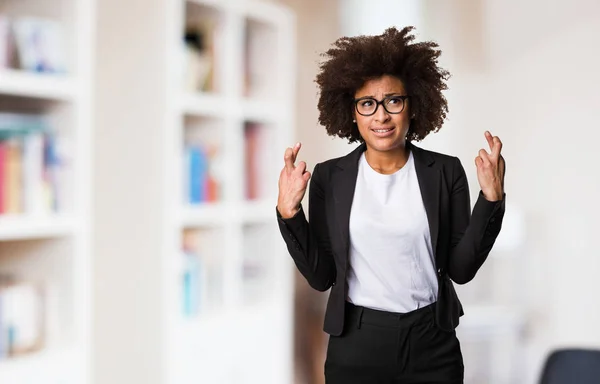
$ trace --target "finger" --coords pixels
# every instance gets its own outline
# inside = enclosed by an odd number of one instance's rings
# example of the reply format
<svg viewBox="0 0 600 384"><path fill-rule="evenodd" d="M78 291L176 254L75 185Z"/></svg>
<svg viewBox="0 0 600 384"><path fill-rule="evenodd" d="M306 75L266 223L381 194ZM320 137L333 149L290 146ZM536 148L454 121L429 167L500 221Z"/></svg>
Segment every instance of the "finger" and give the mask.
<svg viewBox="0 0 600 384"><path fill-rule="evenodd" d="M482 149L480 149L478 154L481 159L482 159L483 163L482 165L486 165L491 163L488 152L486 150Z"/></svg>
<svg viewBox="0 0 600 384"><path fill-rule="evenodd" d="M297 158L297 155L301 147L301 143L299 142L295 144L292 150L293 150L293 159L292 157L294 164Z"/></svg>
<svg viewBox="0 0 600 384"><path fill-rule="evenodd" d="M302 176L302 177L304 181L308 181L310 179L311 175L311 173L309 172L304 172Z"/></svg>
<svg viewBox="0 0 600 384"><path fill-rule="evenodd" d="M500 155L500 163L499 167L500 171L500 175L502 182L502 187L504 188L505 171L506 167L505 161L502 155Z"/></svg>
<svg viewBox="0 0 600 384"><path fill-rule="evenodd" d="M474 162L475 160L475 164L478 169L482 167L483 165L483 161L480 156L476 156L478 157L475 157Z"/></svg>
<svg viewBox="0 0 600 384"><path fill-rule="evenodd" d="M287 148L284 154L285 169L289 172L291 172L294 170L293 149L291 148Z"/></svg>
<svg viewBox="0 0 600 384"><path fill-rule="evenodd" d="M307 164L303 161L300 161L296 167L295 168L295 172L299 174L300 175L302 175L306 169Z"/></svg>
<svg viewBox="0 0 600 384"><path fill-rule="evenodd" d="M493 136L493 143L494 145L492 151L492 155L495 157L499 157L503 145L499 137L495 136L494 138Z"/></svg>
<svg viewBox="0 0 600 384"><path fill-rule="evenodd" d="M491 152L492 150L493 152L494 144L493 137L489 131L485 131L485 133L484 134L489 146Z"/></svg>

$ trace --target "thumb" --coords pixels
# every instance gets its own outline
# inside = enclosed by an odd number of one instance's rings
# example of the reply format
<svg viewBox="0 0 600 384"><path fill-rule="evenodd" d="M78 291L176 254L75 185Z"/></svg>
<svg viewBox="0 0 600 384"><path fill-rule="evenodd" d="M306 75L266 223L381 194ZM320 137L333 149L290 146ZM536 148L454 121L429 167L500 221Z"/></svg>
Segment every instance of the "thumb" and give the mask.
<svg viewBox="0 0 600 384"><path fill-rule="evenodd" d="M311 173L307 171L305 172L304 172L302 176L303 180L307 182L310 178L311 177Z"/></svg>

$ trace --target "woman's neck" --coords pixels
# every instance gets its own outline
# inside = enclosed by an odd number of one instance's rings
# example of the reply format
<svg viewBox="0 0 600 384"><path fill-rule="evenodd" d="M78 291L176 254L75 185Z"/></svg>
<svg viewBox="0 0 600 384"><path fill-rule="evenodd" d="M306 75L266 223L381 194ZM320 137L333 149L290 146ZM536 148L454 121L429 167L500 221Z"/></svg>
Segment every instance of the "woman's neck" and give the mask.
<svg viewBox="0 0 600 384"><path fill-rule="evenodd" d="M409 149L405 144L399 147L388 151L378 151L367 146L365 153L365 157L370 167L379 173L384 174L392 174L402 168L408 160L409 156Z"/></svg>

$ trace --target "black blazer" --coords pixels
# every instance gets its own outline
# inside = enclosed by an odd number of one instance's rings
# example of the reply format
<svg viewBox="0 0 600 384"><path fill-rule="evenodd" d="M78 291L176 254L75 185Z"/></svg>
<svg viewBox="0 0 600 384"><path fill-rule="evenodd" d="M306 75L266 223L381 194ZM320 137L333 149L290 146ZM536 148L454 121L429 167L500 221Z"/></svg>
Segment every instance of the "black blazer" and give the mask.
<svg viewBox="0 0 600 384"><path fill-rule="evenodd" d="M490 202L485 199L481 191L471 214L469 188L465 172L458 158L422 149L411 143L407 143L413 155L418 180L429 224L437 271L439 285L436 316L436 324L441 329L451 331L458 325L463 310L452 283L465 284L471 280L486 259L500 231L505 209L505 194L500 201ZM332 287L325 314L324 331L332 335L340 335L344 327L344 314L347 291L346 272L348 268L349 240L349 220L357 176L359 157L366 147L364 143L347 155L317 164L314 168L309 189L309 224L302 208L293 218L283 219L277 210L279 228L297 268L313 288L323 292Z"/></svg>

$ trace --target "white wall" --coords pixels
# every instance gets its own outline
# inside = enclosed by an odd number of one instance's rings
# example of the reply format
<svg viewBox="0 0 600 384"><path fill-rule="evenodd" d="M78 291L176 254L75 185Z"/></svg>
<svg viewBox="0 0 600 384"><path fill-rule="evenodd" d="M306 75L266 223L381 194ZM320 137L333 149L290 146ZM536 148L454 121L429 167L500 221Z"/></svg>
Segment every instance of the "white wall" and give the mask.
<svg viewBox="0 0 600 384"><path fill-rule="evenodd" d="M416 15L414 20L421 23L420 38L433 39L440 43L443 53L441 64L453 73L447 95L450 105L449 120L439 133L423 142L423 146L460 156L467 172L473 197L478 189L473 160L480 148L487 148L482 132L489 130L502 138L507 165L506 188L508 202L523 211L526 223L526 252L521 264L527 271L528 280L521 288L531 318L524 338L528 351L522 383L535 383L548 349L559 346L579 345L600 347L600 303L597 282L600 275L600 258L593 244L593 236L599 232L600 205L596 203L600 190L600 172L598 168L598 144L600 140L600 51L598 45L600 34L600 3L596 1L518 0L460 0L452 2L424 0L416 13L414 1L398 2L395 7L384 1L370 1L368 7L388 8L390 14L396 13L399 25L411 20L405 14ZM378 33L389 23L389 15L384 18L370 17L379 13L355 4L362 16L346 19L366 24L352 29ZM350 7L355 1L342 2L342 7ZM398 8L406 5L407 13Z"/></svg>
<svg viewBox="0 0 600 384"><path fill-rule="evenodd" d="M596 144L600 138L598 102L600 52L595 48L600 34L600 3L545 1L534 0L527 2L488 0L478 4L479 20L471 24L470 34L462 35L482 36L474 43L466 39L455 43L454 53L459 54L474 46L477 53L467 63L455 58L453 87L461 89L460 98L454 101L454 120L461 122L456 134L465 140L456 141L456 153L468 160L474 157L479 146L484 145L480 133L486 128L502 137L507 164L506 185L508 200L525 211L527 226L527 247L529 251L523 261L523 266L528 269L529 281L522 289L528 300L531 322L525 337L530 353L527 368L527 382L534 382L549 348L568 345L600 346L600 302L597 297L597 277L600 273L600 262L596 250L592 248L593 235L600 229L597 220L600 209L594 202L600 191L600 173L595 162ZM452 24L439 29L441 37L452 38ZM470 176L475 174L472 162L468 162Z"/></svg>

